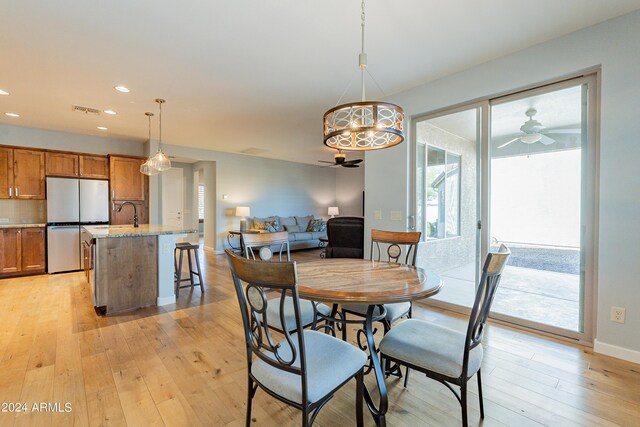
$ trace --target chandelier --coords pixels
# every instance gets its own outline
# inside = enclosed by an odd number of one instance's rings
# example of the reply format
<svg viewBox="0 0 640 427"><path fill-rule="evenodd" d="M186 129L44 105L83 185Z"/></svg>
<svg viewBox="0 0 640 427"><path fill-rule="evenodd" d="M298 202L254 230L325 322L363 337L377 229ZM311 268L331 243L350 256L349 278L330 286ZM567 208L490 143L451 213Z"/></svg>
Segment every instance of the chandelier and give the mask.
<svg viewBox="0 0 640 427"><path fill-rule="evenodd" d="M171 162L167 155L163 152L162 147L162 104L166 102L164 99L159 98L155 100L159 106L159 142L158 149L155 155L149 160L150 167L160 172L167 170L171 168Z"/></svg>
<svg viewBox="0 0 640 427"><path fill-rule="evenodd" d="M141 173L149 176L154 175L160 172L152 167L151 166L151 162L152 158L150 156L140 167L140 171ZM148 118L148 123L149 139L147 140L151 141L151 118L154 114L150 112L145 112L145 114Z"/></svg>
<svg viewBox="0 0 640 427"><path fill-rule="evenodd" d="M323 120L324 126L324 144L331 148L348 151L362 151L382 149L398 145L404 140L403 127L404 112L402 108L392 103L372 101L366 101L365 92L365 73L367 65L367 56L364 50L365 10L365 4L363 0L361 4L361 21L362 37L361 44L362 48L359 57L359 65L361 77L361 101L339 105L325 112Z"/></svg>

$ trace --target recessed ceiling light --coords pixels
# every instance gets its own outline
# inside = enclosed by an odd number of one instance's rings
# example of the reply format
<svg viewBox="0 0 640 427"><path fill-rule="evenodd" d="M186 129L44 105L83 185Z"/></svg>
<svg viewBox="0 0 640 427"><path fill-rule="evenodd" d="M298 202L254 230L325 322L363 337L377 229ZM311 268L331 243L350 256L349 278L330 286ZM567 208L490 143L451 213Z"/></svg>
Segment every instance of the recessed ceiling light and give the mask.
<svg viewBox="0 0 640 427"><path fill-rule="evenodd" d="M107 127L101 126L97 126L97 129L102 130L103 130L103 131L108 129Z"/></svg>
<svg viewBox="0 0 640 427"><path fill-rule="evenodd" d="M110 115L116 115L117 113L113 110L108 109L103 111L105 112L103 113Z"/></svg>
<svg viewBox="0 0 640 427"><path fill-rule="evenodd" d="M114 90L115 89L120 92L125 93L129 93L130 91L130 89L124 86L118 85L119 86L114 86Z"/></svg>
<svg viewBox="0 0 640 427"><path fill-rule="evenodd" d="M5 91L1 89L0 90L0 95L9 95L9 92Z"/></svg>
<svg viewBox="0 0 640 427"><path fill-rule="evenodd" d="M5 115L10 117L14 117L16 118L21 116L17 113L11 112L5 112Z"/></svg>

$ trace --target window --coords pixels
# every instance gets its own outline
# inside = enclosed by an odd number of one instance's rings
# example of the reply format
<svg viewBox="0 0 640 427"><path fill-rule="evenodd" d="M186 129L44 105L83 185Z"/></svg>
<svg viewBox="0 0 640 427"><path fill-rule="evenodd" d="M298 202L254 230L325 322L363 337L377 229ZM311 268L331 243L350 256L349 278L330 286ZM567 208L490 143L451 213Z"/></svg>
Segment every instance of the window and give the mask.
<svg viewBox="0 0 640 427"><path fill-rule="evenodd" d="M460 235L460 180L461 156L436 147L428 146L427 151L426 180L426 233L428 239L441 239Z"/></svg>
<svg viewBox="0 0 640 427"><path fill-rule="evenodd" d="M204 188L205 188L203 184L199 184L198 187L198 213L199 221L204 221Z"/></svg>

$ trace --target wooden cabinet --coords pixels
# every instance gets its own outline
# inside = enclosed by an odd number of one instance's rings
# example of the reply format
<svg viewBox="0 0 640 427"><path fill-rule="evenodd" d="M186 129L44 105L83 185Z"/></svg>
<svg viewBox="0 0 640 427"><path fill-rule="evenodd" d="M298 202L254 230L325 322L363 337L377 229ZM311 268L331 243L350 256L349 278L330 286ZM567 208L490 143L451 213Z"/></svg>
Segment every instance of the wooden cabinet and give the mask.
<svg viewBox="0 0 640 427"><path fill-rule="evenodd" d="M45 249L45 228L35 227L37 228L14 228L0 229L0 277L5 276L13 276L21 274L25 274L44 273L46 260Z"/></svg>
<svg viewBox="0 0 640 427"><path fill-rule="evenodd" d="M45 152L33 150L13 149L13 158L14 190L13 198L24 199L45 199Z"/></svg>
<svg viewBox="0 0 640 427"><path fill-rule="evenodd" d="M79 155L79 173L81 178L109 179L109 158L106 156Z"/></svg>
<svg viewBox="0 0 640 427"><path fill-rule="evenodd" d="M79 156L76 154L52 152L46 152L46 176L77 177L79 173Z"/></svg>
<svg viewBox="0 0 640 427"><path fill-rule="evenodd" d="M23 228L21 231L21 272L45 272L45 228Z"/></svg>
<svg viewBox="0 0 640 427"><path fill-rule="evenodd" d="M130 225L134 223L134 210L131 205L127 204L122 209L120 212L111 211L111 215L110 222L111 225ZM138 212L139 220L139 224L149 224L148 211L148 205L144 202L133 202L136 206Z"/></svg>
<svg viewBox="0 0 640 427"><path fill-rule="evenodd" d="M122 157L110 156L110 162L109 166L111 198L114 201L144 201L147 199L148 177L140 172L140 166L144 163L145 159Z"/></svg>
<svg viewBox="0 0 640 427"><path fill-rule="evenodd" d="M7 199L12 197L14 192L13 159L13 149L9 148L0 147L0 199Z"/></svg>
<svg viewBox="0 0 640 427"><path fill-rule="evenodd" d="M0 274L15 273L20 272L22 267L21 256L22 256L21 245L21 229L11 228L13 229L0 229Z"/></svg>

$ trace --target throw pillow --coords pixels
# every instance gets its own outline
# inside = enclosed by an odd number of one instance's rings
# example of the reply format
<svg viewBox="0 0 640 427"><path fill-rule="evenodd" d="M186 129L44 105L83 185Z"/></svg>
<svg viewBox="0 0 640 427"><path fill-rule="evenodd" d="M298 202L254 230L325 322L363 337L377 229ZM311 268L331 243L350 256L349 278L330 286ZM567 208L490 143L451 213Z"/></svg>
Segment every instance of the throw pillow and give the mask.
<svg viewBox="0 0 640 427"><path fill-rule="evenodd" d="M276 228L278 225L278 221L277 217L273 217L261 218L255 217L253 220L253 224L254 229L259 230L266 230L266 223L269 222L275 222L276 224Z"/></svg>
<svg viewBox="0 0 640 427"><path fill-rule="evenodd" d="M326 231L326 223L324 220L320 219L312 219L309 223L309 224L306 230L308 232L321 232Z"/></svg>
<svg viewBox="0 0 640 427"><path fill-rule="evenodd" d="M296 221L301 230L307 230L310 221L314 219L313 215L312 215L304 217L300 217L296 216Z"/></svg>
<svg viewBox="0 0 640 427"><path fill-rule="evenodd" d="M284 226L286 230L287 231L291 233L298 232L300 232L300 227L297 225L284 225Z"/></svg>
<svg viewBox="0 0 640 427"><path fill-rule="evenodd" d="M279 231L278 224L277 226L277 221L268 221L266 222L265 223L265 231L270 232L275 232Z"/></svg>

